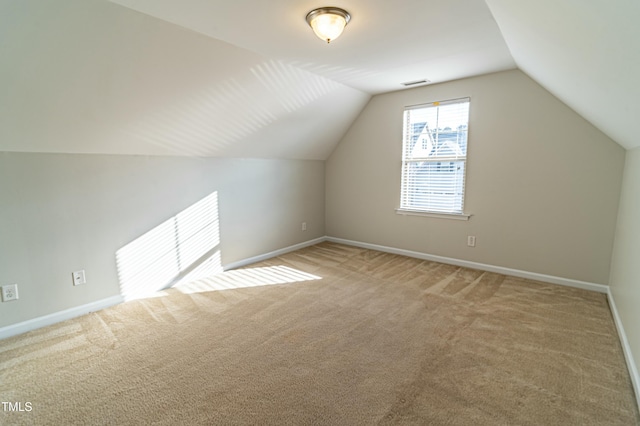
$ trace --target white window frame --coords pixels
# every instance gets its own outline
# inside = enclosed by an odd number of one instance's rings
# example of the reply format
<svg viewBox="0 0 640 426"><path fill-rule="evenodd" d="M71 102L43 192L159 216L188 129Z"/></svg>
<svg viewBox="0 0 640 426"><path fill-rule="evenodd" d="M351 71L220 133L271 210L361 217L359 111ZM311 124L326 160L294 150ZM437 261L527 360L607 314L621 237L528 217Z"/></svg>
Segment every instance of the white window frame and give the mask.
<svg viewBox="0 0 640 426"><path fill-rule="evenodd" d="M471 215L464 212L464 205L467 163L468 151L463 152L457 152L452 155L446 155L426 156L422 155L414 149L417 142L413 142L411 138L415 135L410 128L409 112L413 110L439 108L436 112L440 114L440 107L453 104L468 103L470 109L470 98L455 99L405 107L403 115L403 134L402 169L400 199L400 207L395 211L400 214L463 220L468 220ZM459 194L455 193L455 197L450 208L439 204L445 198L436 196L433 202L429 201L412 202L411 200L416 198L416 185L408 182L415 182L415 173L410 172L410 166L414 163L447 163L451 164L458 163L463 165L462 169L461 188L458 188ZM467 114L466 121L466 147L468 147L468 140L469 118ZM427 178L426 185L420 185L420 188L429 189L429 182ZM432 123L436 128L440 123ZM410 148L408 144L414 144Z"/></svg>

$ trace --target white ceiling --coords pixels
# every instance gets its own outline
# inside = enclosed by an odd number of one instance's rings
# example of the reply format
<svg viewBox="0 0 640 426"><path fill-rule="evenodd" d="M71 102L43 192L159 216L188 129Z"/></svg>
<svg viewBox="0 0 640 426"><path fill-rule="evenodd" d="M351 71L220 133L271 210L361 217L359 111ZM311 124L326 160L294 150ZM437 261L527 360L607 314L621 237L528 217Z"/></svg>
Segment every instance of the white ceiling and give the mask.
<svg viewBox="0 0 640 426"><path fill-rule="evenodd" d="M513 57L519 68L626 149L640 147L640 138L631 124L640 117L640 84L637 80L640 76L640 0L538 0L534 1L486 0L500 28Z"/></svg>
<svg viewBox="0 0 640 426"><path fill-rule="evenodd" d="M319 43L312 35L304 19L308 11L323 4L307 0L280 0L276 1L236 0L232 2L224 0L112 0L118 3L244 48L307 70L371 94L402 89L400 83L426 78L434 83L518 67L626 149L640 146L640 140L629 124L640 115L636 100L640 98L640 85L637 81L640 71L640 3L636 0L559 0L516 1L511 0L338 0L330 5L347 9L354 17L342 36L329 46Z"/></svg>
<svg viewBox="0 0 640 426"><path fill-rule="evenodd" d="M0 81L2 85L0 100L0 151L135 155L162 155L304 159L325 160L371 97L366 93L289 64L180 27L104 0L20 0L11 2L0 1Z"/></svg>
<svg viewBox="0 0 640 426"><path fill-rule="evenodd" d="M180 0L111 0L114 2L262 55L317 74L371 94L403 89L402 82L427 79L434 83L514 68L515 64L488 7L483 0L338 0L330 2L330 6L342 7L350 12L352 18L343 35L329 45L316 38L305 20L306 13L315 8L328 5L314 0Z"/></svg>
<svg viewBox="0 0 640 426"><path fill-rule="evenodd" d="M640 85L635 81L640 71L640 4L637 0L537 0L335 0L328 5L346 8L353 18L341 37L328 45L314 35L304 19L309 10L326 4L309 0L57 0L0 1L0 80L5 85L0 101L0 151L165 155L178 155L326 159L373 94L403 89L402 82L428 79L435 83L518 67L625 148L640 147L640 139L630 125L639 114Z"/></svg>

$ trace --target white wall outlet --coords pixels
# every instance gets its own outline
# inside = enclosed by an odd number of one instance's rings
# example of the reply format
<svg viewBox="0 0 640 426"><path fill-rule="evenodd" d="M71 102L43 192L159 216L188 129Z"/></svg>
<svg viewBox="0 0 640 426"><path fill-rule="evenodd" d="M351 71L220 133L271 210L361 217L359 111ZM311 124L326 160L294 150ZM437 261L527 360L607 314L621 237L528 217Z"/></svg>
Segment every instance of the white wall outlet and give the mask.
<svg viewBox="0 0 640 426"><path fill-rule="evenodd" d="M72 273L73 281L73 285L75 286L79 285L86 284L85 270L79 270L81 271L76 271Z"/></svg>
<svg viewBox="0 0 640 426"><path fill-rule="evenodd" d="M468 236L467 245L470 247L475 247L476 243L476 237L474 236Z"/></svg>
<svg viewBox="0 0 640 426"><path fill-rule="evenodd" d="M302 222L302 231L306 231L307 229L307 224L306 222Z"/></svg>
<svg viewBox="0 0 640 426"><path fill-rule="evenodd" d="M19 299L18 298L18 288L17 284L12 284L8 285L2 286L2 302L6 302Z"/></svg>

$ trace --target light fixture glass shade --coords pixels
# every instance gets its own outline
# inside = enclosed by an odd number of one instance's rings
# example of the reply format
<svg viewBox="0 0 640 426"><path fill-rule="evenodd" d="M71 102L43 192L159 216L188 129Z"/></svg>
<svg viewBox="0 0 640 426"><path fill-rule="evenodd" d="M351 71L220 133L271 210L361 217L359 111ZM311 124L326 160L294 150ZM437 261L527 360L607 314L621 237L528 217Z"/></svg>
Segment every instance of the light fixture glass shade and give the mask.
<svg viewBox="0 0 640 426"><path fill-rule="evenodd" d="M349 13L340 8L318 8L308 13L306 19L316 35L321 39L329 43L341 35L350 18Z"/></svg>

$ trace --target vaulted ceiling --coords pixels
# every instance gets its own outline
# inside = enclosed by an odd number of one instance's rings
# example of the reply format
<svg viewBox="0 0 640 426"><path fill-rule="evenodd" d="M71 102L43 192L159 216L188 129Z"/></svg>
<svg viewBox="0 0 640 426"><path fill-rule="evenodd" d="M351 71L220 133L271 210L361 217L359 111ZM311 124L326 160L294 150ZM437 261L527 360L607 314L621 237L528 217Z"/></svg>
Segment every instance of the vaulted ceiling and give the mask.
<svg viewBox="0 0 640 426"><path fill-rule="evenodd" d="M640 139L631 125L640 115L640 104L635 100L640 99L640 4L637 0L538 0L534 1L512 0L486 0L518 67L532 78L622 146L628 149L640 146Z"/></svg>
<svg viewBox="0 0 640 426"><path fill-rule="evenodd" d="M513 68L515 64L491 14L483 0L351 0L335 1L328 5L345 8L351 13L352 19L343 36L329 45L316 38L304 19L308 11L325 4L312 0L286 0L268 1L246 0L180 0L111 0L117 3L265 56L314 73L371 94L403 89L402 83L426 78L433 82L439 82Z"/></svg>
<svg viewBox="0 0 640 426"><path fill-rule="evenodd" d="M0 151L216 156L326 159L373 94L404 89L403 82L428 79L431 84L518 67L625 148L640 146L640 140L629 124L640 112L635 100L640 90L635 78L640 72L640 4L634 0L619 0L609 3L593 0L541 0L534 2L507 0L338 0L326 5L307 0L59 0L6 0L0 3L0 80L5 91L0 99ZM343 36L328 45L315 37L303 18L310 9L328 5L346 8L353 16Z"/></svg>

